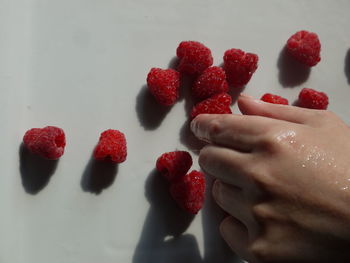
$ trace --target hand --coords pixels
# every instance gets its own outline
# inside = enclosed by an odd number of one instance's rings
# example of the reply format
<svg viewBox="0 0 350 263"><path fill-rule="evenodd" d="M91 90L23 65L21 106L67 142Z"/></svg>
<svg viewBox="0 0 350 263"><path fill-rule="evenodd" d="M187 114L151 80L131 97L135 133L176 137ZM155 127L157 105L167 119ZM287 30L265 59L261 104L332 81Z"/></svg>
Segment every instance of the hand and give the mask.
<svg viewBox="0 0 350 263"><path fill-rule="evenodd" d="M191 122L191 129L197 137L210 143L200 151L199 163L204 172L217 178L213 188L213 194L217 203L231 215L222 222L220 228L221 234L231 248L241 257L250 262L350 262L350 129L337 117L329 111L310 110L291 106L270 104L245 96L239 96L238 105L243 115L200 115Z"/></svg>

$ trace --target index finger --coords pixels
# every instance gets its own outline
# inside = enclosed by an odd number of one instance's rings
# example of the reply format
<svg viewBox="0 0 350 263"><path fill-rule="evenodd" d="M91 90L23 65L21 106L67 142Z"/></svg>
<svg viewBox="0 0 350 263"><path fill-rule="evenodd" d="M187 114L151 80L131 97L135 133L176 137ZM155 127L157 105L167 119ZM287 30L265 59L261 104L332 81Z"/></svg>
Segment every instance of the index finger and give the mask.
<svg viewBox="0 0 350 263"><path fill-rule="evenodd" d="M267 130L271 125L276 124L277 120L259 116L232 114L200 114L191 123L191 129L195 136L200 139L210 143L231 148L245 152L250 152L258 143L262 135L267 132Z"/></svg>

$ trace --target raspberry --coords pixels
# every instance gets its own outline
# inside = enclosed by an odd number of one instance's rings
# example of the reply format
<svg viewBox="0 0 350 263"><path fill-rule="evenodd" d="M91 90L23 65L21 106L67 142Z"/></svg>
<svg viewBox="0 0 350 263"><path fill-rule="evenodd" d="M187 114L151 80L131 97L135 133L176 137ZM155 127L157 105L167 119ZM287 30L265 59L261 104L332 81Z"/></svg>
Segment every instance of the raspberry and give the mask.
<svg viewBox="0 0 350 263"><path fill-rule="evenodd" d="M200 102L194 106L191 113L191 117L192 119L196 117L197 115L202 114L227 114L232 113L230 106L232 99L230 95L226 93L222 93L215 95L212 97Z"/></svg>
<svg viewBox="0 0 350 263"><path fill-rule="evenodd" d="M289 38L286 46L289 53L297 60L303 64L311 67L316 65L321 59L320 57L321 45L317 34L303 30L296 33Z"/></svg>
<svg viewBox="0 0 350 263"><path fill-rule="evenodd" d="M307 88L303 88L299 94L298 106L305 108L316 109L320 109L324 110L327 109L328 103L328 97L325 93L321 92L311 89Z"/></svg>
<svg viewBox="0 0 350 263"><path fill-rule="evenodd" d="M258 66L258 55L250 53L246 53L239 49L228 49L224 54L223 61L224 59L224 68L226 73L227 79L230 84L234 86L242 86L247 84L256 70Z"/></svg>
<svg viewBox="0 0 350 263"><path fill-rule="evenodd" d="M213 58L211 52L211 50L199 42L193 41L184 41L179 44L176 51L179 61L178 70L182 73L195 74L199 74L203 72L206 68L210 67L213 63Z"/></svg>
<svg viewBox="0 0 350 263"><path fill-rule="evenodd" d="M43 128L35 128L28 130L25 134L23 138L23 142L26 147L33 153L41 156L47 159L53 160L57 160L64 154L64 150L66 143L64 131L60 128L52 126L48 126Z"/></svg>
<svg viewBox="0 0 350 263"><path fill-rule="evenodd" d="M95 148L93 156L97 160L103 160L110 161L114 163L121 163L125 161L127 156L127 150L126 139L123 133L117 130L110 129L101 133L98 144Z"/></svg>
<svg viewBox="0 0 350 263"><path fill-rule="evenodd" d="M279 104L288 105L288 100L280 96L268 93L264 94L261 98L262 101L275 104Z"/></svg>
<svg viewBox="0 0 350 263"><path fill-rule="evenodd" d="M180 73L172 69L168 69L164 70L159 68L152 68L148 74L147 79L148 88L151 93L160 104L167 106L173 105L179 97L180 77Z"/></svg>
<svg viewBox="0 0 350 263"><path fill-rule="evenodd" d="M196 214L202 207L204 202L205 194L205 178L203 173L197 171L193 171L188 174L180 178L176 181L171 184L170 191L171 195L178 205L186 211L192 214Z"/></svg>
<svg viewBox="0 0 350 263"><path fill-rule="evenodd" d="M156 166L157 170L167 179L170 181L172 181L186 174L192 165L192 158L190 154L186 151L176 151L172 152L168 152L163 154L157 159Z"/></svg>
<svg viewBox="0 0 350 263"><path fill-rule="evenodd" d="M206 69L198 78L192 88L193 95L197 98L202 100L211 97L216 94L229 91L228 90L228 84L227 84L225 71L222 68L214 66Z"/></svg>

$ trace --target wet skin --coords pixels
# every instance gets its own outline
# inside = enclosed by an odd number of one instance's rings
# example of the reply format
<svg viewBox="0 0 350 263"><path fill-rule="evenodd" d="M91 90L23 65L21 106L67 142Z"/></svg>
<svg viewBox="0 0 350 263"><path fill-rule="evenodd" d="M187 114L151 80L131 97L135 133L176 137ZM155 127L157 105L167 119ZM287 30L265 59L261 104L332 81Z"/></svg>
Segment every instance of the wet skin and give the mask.
<svg viewBox="0 0 350 263"><path fill-rule="evenodd" d="M199 164L203 170L217 179L213 187L213 195L218 204L230 214L221 224L220 229L223 237L231 248L240 256L250 262L350 262L350 139L350 128L334 114L328 111L312 110L290 106L269 104L242 94L238 100L238 105L243 115L200 115L191 122L191 129L198 138L209 143L200 151Z"/></svg>

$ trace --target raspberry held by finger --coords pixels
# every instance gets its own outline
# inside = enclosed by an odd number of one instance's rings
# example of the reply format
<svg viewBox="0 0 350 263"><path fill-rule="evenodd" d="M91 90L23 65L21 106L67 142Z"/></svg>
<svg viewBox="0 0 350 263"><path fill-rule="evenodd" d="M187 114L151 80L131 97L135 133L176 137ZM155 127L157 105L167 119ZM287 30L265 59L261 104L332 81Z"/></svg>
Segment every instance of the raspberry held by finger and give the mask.
<svg viewBox="0 0 350 263"><path fill-rule="evenodd" d="M191 118L193 119L200 114L231 114L232 112L230 106L231 102L232 104L232 99L230 95L226 93L220 93L210 98L200 102L193 107L191 114Z"/></svg>

